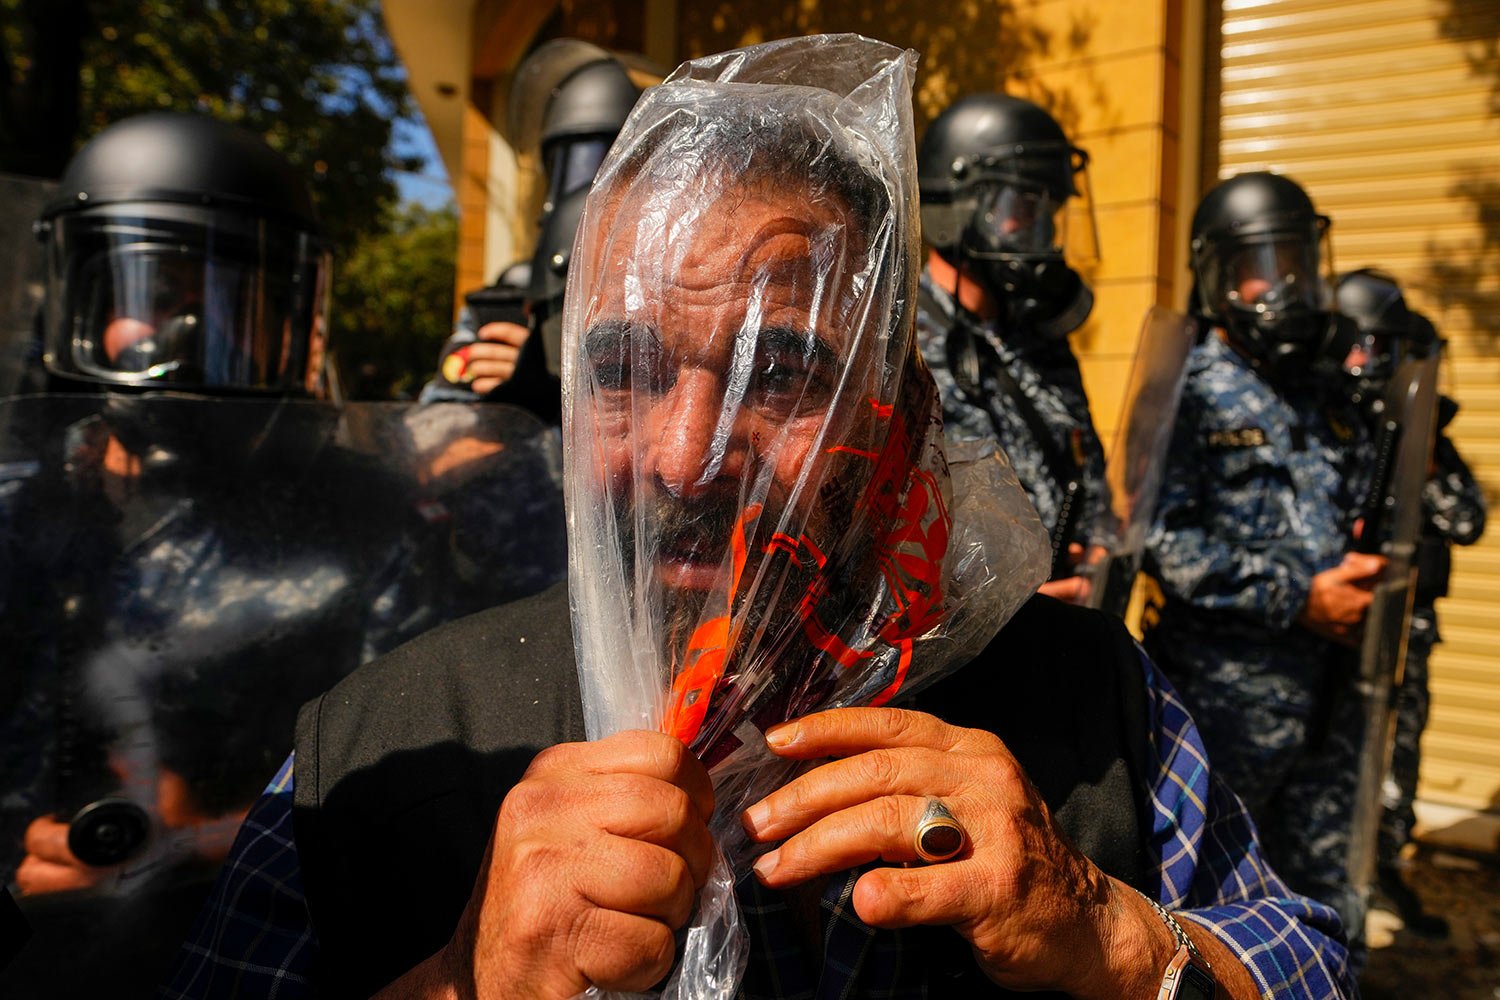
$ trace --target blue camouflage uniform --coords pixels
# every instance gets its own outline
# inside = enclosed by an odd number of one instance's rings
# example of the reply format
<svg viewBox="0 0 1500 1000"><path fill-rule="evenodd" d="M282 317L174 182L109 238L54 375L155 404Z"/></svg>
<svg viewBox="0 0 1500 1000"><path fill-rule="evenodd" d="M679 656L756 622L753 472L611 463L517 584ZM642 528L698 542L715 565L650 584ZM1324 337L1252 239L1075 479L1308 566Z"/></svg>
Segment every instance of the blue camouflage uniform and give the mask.
<svg viewBox="0 0 1500 1000"><path fill-rule="evenodd" d="M917 331L920 351L938 386L943 406L946 436L951 440L998 438L1049 535L1055 528L1063 500L1065 484L1058 481L1061 472L1049 469L1045 453L1011 395L989 378L983 385L989 409L972 403L958 387L948 365L947 342L955 321L955 302L951 292L940 287L924 269L917 311ZM1102 445L1093 424L1078 364L1065 339L1005 331L1003 338L996 323L982 321L966 313L960 318L995 351L1052 435L1054 448L1071 456L1076 468L1081 469L1085 505L1079 523L1086 534L1089 526L1101 524L1110 507Z"/></svg>
<svg viewBox="0 0 1500 1000"><path fill-rule="evenodd" d="M1433 472L1422 490L1423 524L1418 559L1418 574L1403 676L1395 701L1395 732L1390 769L1383 796L1384 812L1380 829L1379 858L1384 863L1392 863L1410 838L1415 819L1413 807L1420 769L1420 739L1429 715L1428 660L1435 645L1440 641L1434 603L1447 592L1450 546L1475 544L1485 530L1486 506L1483 491L1451 440L1440 431L1434 443ZM1456 411L1456 404L1443 400L1448 420Z"/></svg>
<svg viewBox="0 0 1500 1000"><path fill-rule="evenodd" d="M1199 722L1214 765L1240 795L1260 829L1269 859L1295 889L1338 907L1350 927L1362 926L1345 867L1362 724L1349 653L1295 624L1315 575L1342 562L1374 453L1362 420L1313 387L1278 393L1217 335L1194 348L1166 466L1156 519L1148 542L1148 568L1160 581L1166 602L1146 636L1147 648L1177 684Z"/></svg>

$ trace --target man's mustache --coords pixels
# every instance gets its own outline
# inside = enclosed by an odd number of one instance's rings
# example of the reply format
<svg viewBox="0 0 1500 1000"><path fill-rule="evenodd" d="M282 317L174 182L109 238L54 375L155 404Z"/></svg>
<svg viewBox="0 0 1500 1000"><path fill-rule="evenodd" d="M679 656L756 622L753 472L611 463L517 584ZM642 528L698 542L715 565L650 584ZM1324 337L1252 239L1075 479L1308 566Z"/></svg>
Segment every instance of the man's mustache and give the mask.
<svg viewBox="0 0 1500 1000"><path fill-rule="evenodd" d="M650 498L645 507L625 503L617 505L616 512L622 551L628 559L652 560L658 556L695 561L704 560L722 561L729 553L731 540L745 510L730 498L701 498L685 499L663 494Z"/></svg>

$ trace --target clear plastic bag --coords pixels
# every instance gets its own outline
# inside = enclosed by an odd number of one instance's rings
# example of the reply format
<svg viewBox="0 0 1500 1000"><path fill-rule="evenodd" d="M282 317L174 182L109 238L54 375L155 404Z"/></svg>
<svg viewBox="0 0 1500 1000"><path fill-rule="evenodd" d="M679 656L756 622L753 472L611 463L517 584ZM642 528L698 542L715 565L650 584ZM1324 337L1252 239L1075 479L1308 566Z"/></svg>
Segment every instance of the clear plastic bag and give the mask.
<svg viewBox="0 0 1500 1000"><path fill-rule="evenodd" d="M1047 541L1028 500L999 452L944 456L940 402L913 344L913 310L919 251L911 99L915 54L853 34L776 41L687 63L641 99L596 178L574 247L564 319L564 427L572 616L587 730L591 739L629 728L658 729L679 736L710 767L718 802L712 828L722 855L691 921L664 998L729 998L737 987L747 950L732 891L754 854L737 818L744 808L786 781L794 767L770 755L761 734L776 723L830 707L885 704L908 695L975 655L1046 576Z"/></svg>

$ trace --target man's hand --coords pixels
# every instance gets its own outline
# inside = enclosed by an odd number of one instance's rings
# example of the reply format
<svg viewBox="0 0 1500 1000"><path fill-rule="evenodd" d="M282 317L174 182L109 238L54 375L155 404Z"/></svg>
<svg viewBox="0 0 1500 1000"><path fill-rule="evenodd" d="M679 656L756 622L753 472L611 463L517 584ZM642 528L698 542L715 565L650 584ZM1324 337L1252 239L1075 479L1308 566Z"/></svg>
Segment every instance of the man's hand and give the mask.
<svg viewBox="0 0 1500 1000"><path fill-rule="evenodd" d="M706 770L678 740L658 733L633 730L594 743L560 745L541 752L503 801L471 900L447 948L383 992L381 996L523 997L568 1000L593 985L609 990L644 991L669 973L675 955L674 931L690 917L697 890L705 883L714 852L707 824L714 801Z"/></svg>
<svg viewBox="0 0 1500 1000"><path fill-rule="evenodd" d="M528 327L508 322L496 322L483 325L476 333L477 340L459 349L463 354L463 363L451 371L446 357L441 366L445 378L457 384L468 384L477 395L486 395L513 377L521 349L529 337Z"/></svg>
<svg viewBox="0 0 1500 1000"><path fill-rule="evenodd" d="M93 867L78 859L68 847L69 824L49 817L39 817L30 823L25 834L24 843L27 853L15 874L15 883L22 894L29 895L94 888L113 876L117 869L113 867Z"/></svg>
<svg viewBox="0 0 1500 1000"><path fill-rule="evenodd" d="M1091 594L1091 578L1084 576L1071 576L1046 582L1039 587L1038 593L1072 604L1081 606L1086 604Z"/></svg>
<svg viewBox="0 0 1500 1000"><path fill-rule="evenodd" d="M1108 877L1071 845L1003 742L988 732L952 727L927 714L890 709L841 709L812 715L772 730L766 738L776 755L796 759L842 758L808 772L748 809L742 821L757 842L786 841L755 864L757 874L768 887L779 889L876 860L899 863L916 861L913 838L928 797L940 798L968 833L968 848L951 862L911 868L879 867L860 877L851 900L859 917L872 926L952 925L972 946L983 971L1000 985L1017 990L1058 989L1077 997L1153 996L1176 945L1169 930L1133 891Z"/></svg>
<svg viewBox="0 0 1500 1000"><path fill-rule="evenodd" d="M1345 555L1341 565L1317 574L1312 578L1308 600L1296 619L1299 624L1318 635L1351 648L1358 648L1362 639L1365 619L1373 597L1373 589L1386 569L1387 559L1383 556L1352 552Z"/></svg>
<svg viewBox="0 0 1500 1000"><path fill-rule="evenodd" d="M1048 581L1039 587L1038 593L1072 604L1082 606L1087 604L1091 594L1093 582L1091 574L1080 574ZM1107 555L1107 551L1099 546L1091 546L1086 552L1083 545L1075 542L1069 545L1068 557L1073 567L1083 569L1093 567Z"/></svg>

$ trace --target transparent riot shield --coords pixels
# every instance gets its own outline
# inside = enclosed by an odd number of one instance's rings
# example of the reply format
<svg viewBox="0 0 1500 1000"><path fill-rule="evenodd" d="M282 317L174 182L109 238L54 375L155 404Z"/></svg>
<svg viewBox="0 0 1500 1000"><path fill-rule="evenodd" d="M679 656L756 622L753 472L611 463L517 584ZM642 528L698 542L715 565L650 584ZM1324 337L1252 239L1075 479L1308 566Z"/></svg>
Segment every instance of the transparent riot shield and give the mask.
<svg viewBox="0 0 1500 1000"><path fill-rule="evenodd" d="M1153 306L1145 317L1122 403L1114 443L1107 456L1106 475L1112 499L1102 524L1095 525L1089 535L1098 552L1091 555L1089 606L1124 618L1154 513L1166 456L1186 374L1186 364L1193 342L1193 326L1184 314Z"/></svg>
<svg viewBox="0 0 1500 1000"><path fill-rule="evenodd" d="M32 356L37 349L34 322L42 301L45 277L43 248L33 234L32 224L55 189L54 182L0 173L0 398L15 394L22 383L22 375L39 359Z"/></svg>
<svg viewBox="0 0 1500 1000"><path fill-rule="evenodd" d="M0 977L0 996L152 996L192 924L243 817L289 751L297 708L367 659L447 619L544 588L565 573L558 437L526 413L488 404L330 406L308 402L162 396L29 396L0 402L0 632L4 637L0 759L0 861L35 934Z"/></svg>
<svg viewBox="0 0 1500 1000"><path fill-rule="evenodd" d="M1382 811L1381 787L1390 766L1394 735L1393 701L1404 668L1417 571L1416 555L1422 528L1422 490L1427 479L1437 427L1440 350L1428 356L1404 358L1390 382L1379 427L1375 428L1377 455L1358 549L1385 554L1389 562L1367 613L1359 658L1357 685L1363 708L1364 721L1358 780L1353 808L1348 867L1351 887L1367 897L1375 872L1378 829Z"/></svg>

